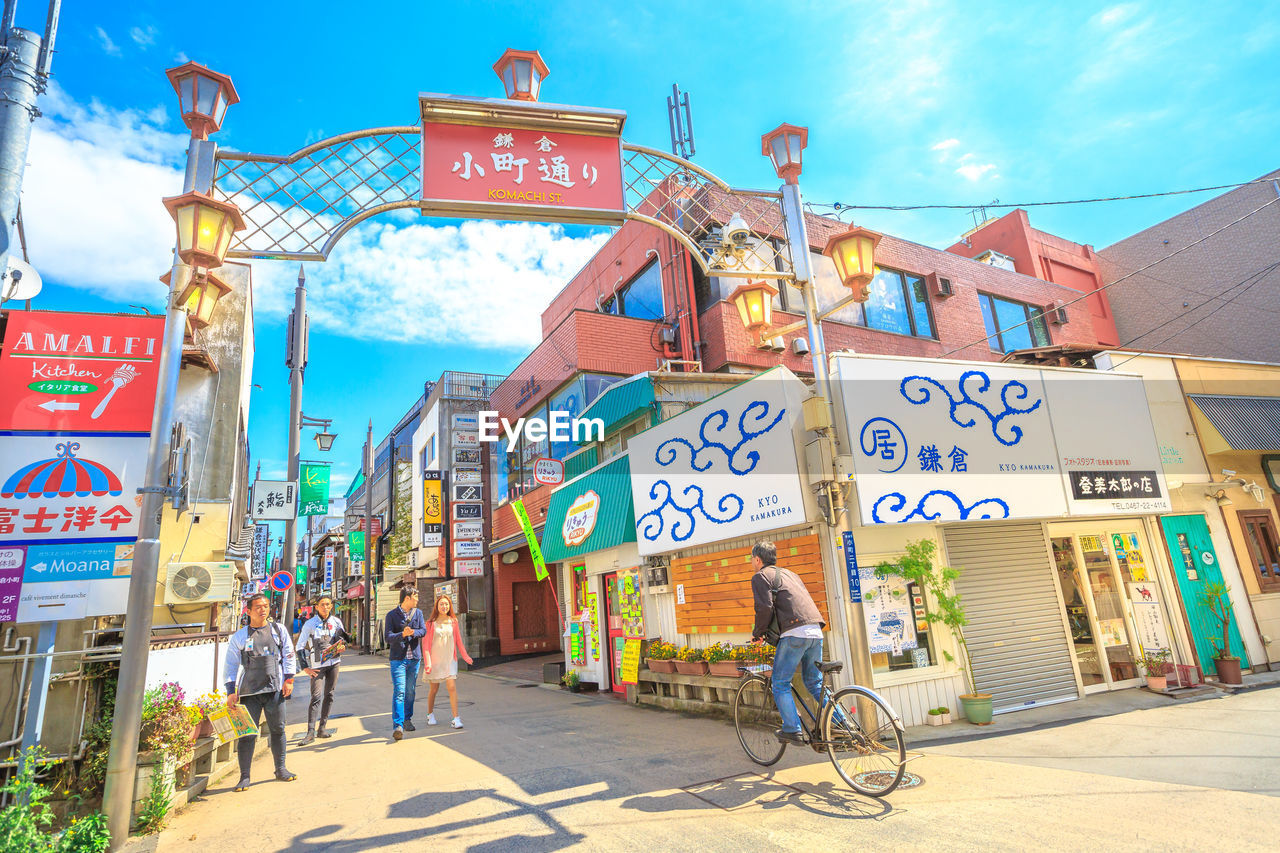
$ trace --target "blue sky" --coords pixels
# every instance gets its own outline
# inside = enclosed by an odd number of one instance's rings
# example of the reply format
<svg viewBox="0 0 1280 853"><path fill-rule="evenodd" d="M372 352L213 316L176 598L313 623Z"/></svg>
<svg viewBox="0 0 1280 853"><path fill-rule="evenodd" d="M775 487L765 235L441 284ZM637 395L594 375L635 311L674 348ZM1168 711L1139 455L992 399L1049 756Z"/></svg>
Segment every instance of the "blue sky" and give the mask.
<svg viewBox="0 0 1280 853"><path fill-rule="evenodd" d="M163 69L192 58L233 77L243 102L232 107L217 141L225 148L282 155L329 135L371 127L414 123L419 91L500 97L492 65L505 48L539 49L550 68L542 100L626 110L628 142L667 148L665 98L673 81L692 94L699 164L737 186L773 188L778 182L760 151L759 136L784 120L811 128L802 184L808 202L878 204L1019 202L1153 192L1250 180L1280 166L1275 140L1280 114L1280 4L1274 3L774 3L337 3L73 3L64 4L52 86L33 137L23 205L31 257L47 284L33 308L94 310L163 305L157 276L168 269L173 231L158 199L179 192L186 137ZM441 222L414 217L368 221L345 238L326 264L307 267L313 332L304 406L308 414L335 418L335 490L343 488L355 469L367 419L381 437L442 369L508 372L539 337L536 315L606 235L582 227ZM288 394L282 339L297 264L254 262L257 345L250 429L252 452L270 475L285 471ZM1208 197L1183 197L1030 210L1033 226L1100 248ZM920 243L944 248L973 223L964 211L867 212L857 222ZM42 29L39 3L23 3L18 25ZM225 23L208 27L200 15L216 7Z"/></svg>

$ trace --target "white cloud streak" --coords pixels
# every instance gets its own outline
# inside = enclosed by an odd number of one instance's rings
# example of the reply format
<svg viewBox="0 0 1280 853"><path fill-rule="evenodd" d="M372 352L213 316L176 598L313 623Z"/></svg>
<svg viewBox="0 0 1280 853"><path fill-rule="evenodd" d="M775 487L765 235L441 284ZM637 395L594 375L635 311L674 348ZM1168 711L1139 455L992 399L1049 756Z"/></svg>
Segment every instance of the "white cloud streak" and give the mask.
<svg viewBox="0 0 1280 853"><path fill-rule="evenodd" d="M136 26L131 28L129 33L132 40L140 47L145 49L154 45L158 30L153 26L142 27Z"/></svg>
<svg viewBox="0 0 1280 853"><path fill-rule="evenodd" d="M104 52L111 56L121 56L121 49L114 42L106 31L99 25L95 30L96 35Z"/></svg>

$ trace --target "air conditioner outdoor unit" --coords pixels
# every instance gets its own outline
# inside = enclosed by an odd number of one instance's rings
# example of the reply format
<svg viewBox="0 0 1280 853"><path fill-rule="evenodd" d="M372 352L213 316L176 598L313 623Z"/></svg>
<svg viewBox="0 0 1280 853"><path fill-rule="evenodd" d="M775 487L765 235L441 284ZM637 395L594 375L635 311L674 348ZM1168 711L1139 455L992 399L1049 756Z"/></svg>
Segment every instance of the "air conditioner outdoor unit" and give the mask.
<svg viewBox="0 0 1280 853"><path fill-rule="evenodd" d="M930 290L935 296L943 298L953 295L954 291L953 283L951 279L935 272L929 274L928 278L930 285Z"/></svg>
<svg viewBox="0 0 1280 853"><path fill-rule="evenodd" d="M235 576L235 565L230 562L169 563L166 571L164 604L198 604L225 601L232 599Z"/></svg>
<svg viewBox="0 0 1280 853"><path fill-rule="evenodd" d="M1064 305L1062 301L1056 301L1050 307L1048 312L1051 322L1058 325L1064 325L1069 322L1067 313Z"/></svg>

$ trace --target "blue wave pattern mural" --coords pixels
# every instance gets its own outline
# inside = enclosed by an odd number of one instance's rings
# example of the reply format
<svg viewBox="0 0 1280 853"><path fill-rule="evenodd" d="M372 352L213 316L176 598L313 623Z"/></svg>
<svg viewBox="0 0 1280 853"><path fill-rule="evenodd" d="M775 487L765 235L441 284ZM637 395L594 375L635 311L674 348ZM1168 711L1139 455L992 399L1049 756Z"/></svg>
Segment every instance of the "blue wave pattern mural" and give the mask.
<svg viewBox="0 0 1280 853"><path fill-rule="evenodd" d="M754 400L745 407L736 422L736 433L726 434L732 420L729 412L723 408L712 411L702 421L698 430L698 447L683 437L673 437L661 443L655 450L654 461L662 467L669 467L684 455L682 448L688 450L688 465L695 472L707 472L721 455L729 472L738 477L746 476L755 470L760 460L759 452L745 446L753 440L773 430L782 420L786 412L784 407L770 420L770 407L767 401ZM697 485L689 485L680 492L681 500L677 500L669 481L660 478L649 489L649 499L662 501L637 519L637 531L645 540L654 541L666 531L670 515L670 535L674 541L683 542L693 536L700 518L715 524L734 522L742 515L745 505L742 497L730 490L714 500L709 508L703 489Z"/></svg>
<svg viewBox="0 0 1280 853"><path fill-rule="evenodd" d="M984 395L992 388L992 381L985 372L976 369L963 372L957 385L959 399L939 381L930 377L915 375L904 378L900 385L900 394L913 405L926 405L933 397L933 387L945 396L950 407L949 416L954 423L963 428L977 426L977 414L985 416L996 440L1008 447L1016 446L1023 438L1024 430L1012 422L1006 425L1008 438L1001 434L1002 423L1008 418L1036 411L1044 401L1039 399L1030 402L1030 391L1024 383L1014 380L1006 381L997 394L1003 410L996 413L977 396ZM964 419L957 413L962 409L974 415ZM969 387L976 382L976 388Z"/></svg>
<svg viewBox="0 0 1280 853"><path fill-rule="evenodd" d="M910 512L900 517L881 517L882 504L888 513L895 514L901 513L908 505L908 499L902 493L892 492L877 498L872 508L872 518L877 523L906 523L917 518L921 521L935 521L941 518L944 512L954 510L958 512L959 520L976 520L1007 519L1010 515L1010 508L1004 500L997 498L985 498L966 506L959 496L947 490L932 490L924 495ZM934 511L930 512L925 506L933 499Z"/></svg>

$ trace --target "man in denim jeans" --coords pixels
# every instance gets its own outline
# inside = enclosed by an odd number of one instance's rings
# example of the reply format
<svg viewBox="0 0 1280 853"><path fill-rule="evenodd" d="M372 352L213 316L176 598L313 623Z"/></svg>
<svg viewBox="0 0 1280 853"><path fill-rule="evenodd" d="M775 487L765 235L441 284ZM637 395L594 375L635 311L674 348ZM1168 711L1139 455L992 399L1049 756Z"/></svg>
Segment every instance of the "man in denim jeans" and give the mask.
<svg viewBox="0 0 1280 853"><path fill-rule="evenodd" d="M417 608L418 592L415 586L404 586L400 592L400 605L389 612L385 619L385 630L389 648L390 668L393 687L393 705L392 710L393 740L402 740L404 730L415 731L412 719L417 677L421 660L421 638L427 633L423 615Z"/></svg>
<svg viewBox="0 0 1280 853"><path fill-rule="evenodd" d="M755 622L752 633L754 641L760 641L777 614L779 637L772 669L773 693L783 727L774 732L779 741L804 743L800 718L791 690L791 683L798 668L802 668L802 679L810 694L821 704L822 677L817 665L822 661L822 630L825 625L818 609L800 578L794 572L776 566L776 546L772 541L762 540L753 546L751 560L755 573L751 582L754 602Z"/></svg>

